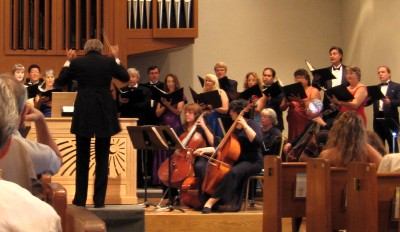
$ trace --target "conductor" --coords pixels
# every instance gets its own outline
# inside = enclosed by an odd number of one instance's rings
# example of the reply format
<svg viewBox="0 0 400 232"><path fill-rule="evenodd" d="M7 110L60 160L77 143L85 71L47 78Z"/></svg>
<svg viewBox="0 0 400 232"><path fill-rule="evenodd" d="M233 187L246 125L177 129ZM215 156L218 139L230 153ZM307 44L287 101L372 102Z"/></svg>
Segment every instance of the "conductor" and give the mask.
<svg viewBox="0 0 400 232"><path fill-rule="evenodd" d="M97 39L89 39L84 46L84 51L85 55L77 58L76 51L72 50L67 51L67 60L56 81L56 86L63 86L71 84L72 80L76 80L78 84L77 90L77 96L74 105L74 112L72 120L71 131L76 137L76 189L75 196L72 203L78 206L85 206L87 196L91 138L95 136L95 162L96 160L95 174L94 193L93 200L95 208L103 208L105 203L105 198L108 179L108 172L109 150L111 137L121 131L117 115L117 108L110 91L110 85L113 77L125 82L129 81L129 75L124 67L120 65L120 61L117 57L118 53L118 45L114 46L110 46L110 52L112 57L102 56L103 46L101 41Z"/></svg>

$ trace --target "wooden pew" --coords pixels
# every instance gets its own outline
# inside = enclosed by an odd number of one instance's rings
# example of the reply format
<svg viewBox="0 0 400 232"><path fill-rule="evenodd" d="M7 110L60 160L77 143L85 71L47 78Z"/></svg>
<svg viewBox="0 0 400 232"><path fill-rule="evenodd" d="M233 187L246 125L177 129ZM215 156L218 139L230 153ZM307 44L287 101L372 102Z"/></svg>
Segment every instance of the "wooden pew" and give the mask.
<svg viewBox="0 0 400 232"><path fill-rule="evenodd" d="M320 159L308 160L307 167L307 195L308 199L313 199L313 201L307 201L307 231L335 231L341 229L345 229L348 231L377 231L378 212L377 191L377 184L376 169L374 164L364 163L350 163L347 169L341 168L331 168L328 160ZM339 188L342 193L346 188L346 196L337 192ZM346 202L346 211L343 211L344 201Z"/></svg>
<svg viewBox="0 0 400 232"><path fill-rule="evenodd" d="M400 231L400 223L396 222L393 222L391 217L393 208L392 201L395 195L395 191L396 187L400 187L400 173L377 173L378 183L378 231L383 232L391 232Z"/></svg>
<svg viewBox="0 0 400 232"><path fill-rule="evenodd" d="M311 200L306 201L306 226L308 231L329 231L342 229L346 228L346 223L345 204L344 200L345 196L346 180L346 168L331 168L329 162L324 159L312 159L307 162L307 198Z"/></svg>
<svg viewBox="0 0 400 232"><path fill-rule="evenodd" d="M306 163L282 163L280 158L276 156L264 156L264 180L263 203L263 231L280 232L282 231L282 217L301 218L306 215L305 206L305 199L299 199L294 197L295 191L296 175L299 173L306 173Z"/></svg>

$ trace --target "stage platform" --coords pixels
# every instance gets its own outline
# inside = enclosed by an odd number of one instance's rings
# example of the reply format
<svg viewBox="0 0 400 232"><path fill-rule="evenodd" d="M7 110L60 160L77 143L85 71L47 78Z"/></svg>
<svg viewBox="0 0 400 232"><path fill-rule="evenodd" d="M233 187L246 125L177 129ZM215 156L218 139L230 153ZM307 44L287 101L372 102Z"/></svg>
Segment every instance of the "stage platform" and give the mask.
<svg viewBox="0 0 400 232"><path fill-rule="evenodd" d="M227 232L235 231L258 232L262 232L262 199L259 197L256 198L256 204L252 207L248 206L246 211L242 210L238 212L230 212L203 214L199 211L196 211L185 206L179 206L184 212L175 209L171 211L166 208L162 208L166 201L161 201L161 189L148 189L148 202L159 206L154 206L144 207L140 205L106 205L106 207L101 209L95 209L89 205L87 208L92 211L106 222L107 232L114 231L151 232L188 232L186 231L195 232ZM282 232L291 231L291 219L285 217L282 221ZM144 202L142 189L138 189L139 203Z"/></svg>

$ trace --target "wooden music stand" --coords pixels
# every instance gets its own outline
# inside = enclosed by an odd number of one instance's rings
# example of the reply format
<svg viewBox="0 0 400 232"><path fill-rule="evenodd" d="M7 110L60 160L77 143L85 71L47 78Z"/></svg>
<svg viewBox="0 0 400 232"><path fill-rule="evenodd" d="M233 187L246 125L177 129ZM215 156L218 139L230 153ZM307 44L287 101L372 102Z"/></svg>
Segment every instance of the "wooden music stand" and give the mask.
<svg viewBox="0 0 400 232"><path fill-rule="evenodd" d="M74 104L77 93L78 92L53 92L52 95L52 102L51 113L51 117L60 117L62 116L61 111L62 113L62 107L65 106L73 106Z"/></svg>

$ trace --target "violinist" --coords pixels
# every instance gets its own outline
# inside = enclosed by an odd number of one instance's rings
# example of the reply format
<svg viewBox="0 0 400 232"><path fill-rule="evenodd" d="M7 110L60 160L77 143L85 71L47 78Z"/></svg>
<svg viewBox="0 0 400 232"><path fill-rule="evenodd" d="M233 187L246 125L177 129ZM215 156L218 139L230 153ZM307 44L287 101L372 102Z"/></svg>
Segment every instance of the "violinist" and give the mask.
<svg viewBox="0 0 400 232"><path fill-rule="evenodd" d="M232 101L229 105L229 113L234 122L234 126L233 131L229 136L237 139L239 146L235 149L230 149L228 153L236 152L233 150L240 150L239 158L222 178L222 179L211 196L204 196L209 198L208 199L203 206L202 213L205 214L211 213L212 210L225 211L239 211L243 200L242 191L244 184L248 177L257 174L262 170L263 164L263 159L261 150L262 144L262 134L260 124L253 120L243 117L241 113L249 103L245 100L240 99ZM195 150L194 154L199 156L213 154L217 150L213 147L206 147ZM209 168L210 165L203 168Z"/></svg>
<svg viewBox="0 0 400 232"><path fill-rule="evenodd" d="M311 120L306 126L303 132L292 141L289 142L285 145L283 150L285 154L289 156L294 156L290 154L293 153L295 148L299 143L306 142L304 140L309 133L314 133L315 135L321 130L328 130L332 127L333 119L327 122L322 119L321 114L323 107L323 103L318 99L311 99L306 105L306 114L308 119ZM311 151L307 151L313 153L306 156L294 157L287 157L293 159L300 159L299 161L306 161L306 159L310 157L307 156L316 157L319 155L319 152ZM326 111L322 114L327 114L332 111ZM302 151L296 151L296 153L302 153Z"/></svg>

